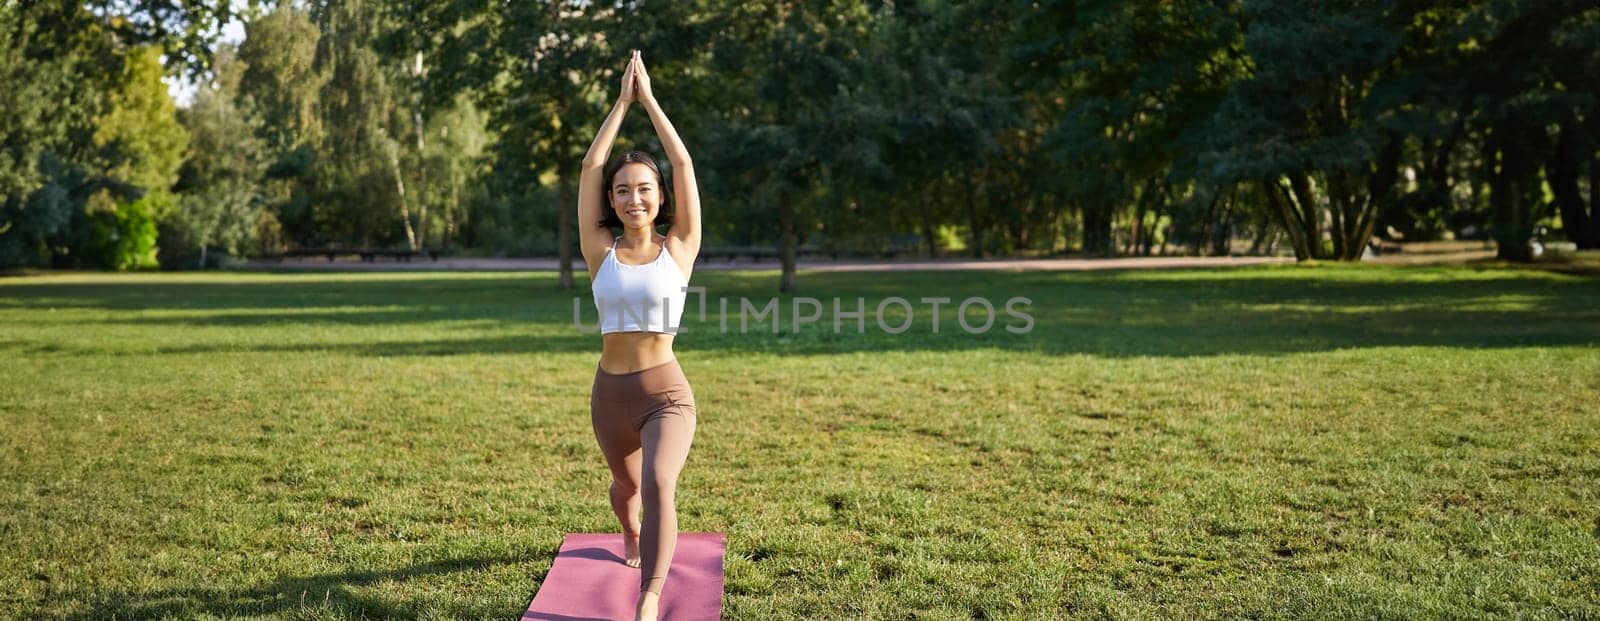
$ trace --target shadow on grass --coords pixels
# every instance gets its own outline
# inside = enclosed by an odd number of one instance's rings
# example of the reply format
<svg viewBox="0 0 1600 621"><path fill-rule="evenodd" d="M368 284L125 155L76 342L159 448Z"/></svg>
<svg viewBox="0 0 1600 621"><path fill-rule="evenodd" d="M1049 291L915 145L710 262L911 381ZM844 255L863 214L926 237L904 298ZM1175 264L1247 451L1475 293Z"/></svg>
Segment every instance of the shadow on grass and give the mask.
<svg viewBox="0 0 1600 621"><path fill-rule="evenodd" d="M768 274L735 272L697 274L696 285L707 287L707 321L698 321L698 296L691 296L677 350L733 354L765 353L819 355L868 351L956 351L995 349L1055 355L1148 356L1270 355L1383 346L1486 348L1588 346L1600 344L1600 278L1534 272L1473 270L1458 268L1297 268L1293 266L1151 272L1043 273L901 272L882 274L806 273L804 295L821 301L822 320L793 329L791 296L777 296L781 327L774 335L769 318L741 332L738 310L742 298L760 308L773 296ZM386 356L599 352L600 335L580 332L573 322L574 298L586 323L595 321L585 279L572 292L557 289L553 273L487 274L424 273L249 277L223 275L193 282L118 281L60 283L13 281L0 286L0 310L12 325L34 328L0 340L0 351L30 355L130 353L310 352ZM50 338L53 333L89 326L138 327L176 337L140 349L111 340L89 345ZM971 296L988 299L995 309L994 322L983 334L970 334L957 323L956 306ZM895 335L878 327L876 305L892 295L910 301L914 320L907 331ZM832 301L837 298L843 311L854 312L858 296L865 303L864 333L852 317L834 333ZM1018 295L1032 300L1022 309L1034 322L1024 335L1007 331L1027 323L1005 312L1006 301ZM271 329L272 337L217 339L189 328L230 328L247 337L255 329ZM381 334L288 330L300 326L348 327L353 331L377 328ZM929 297L950 298L939 310L939 333L934 333ZM719 320L719 298L728 300L727 333ZM969 325L983 325L984 313L976 307L968 312ZM889 307L891 327L904 319L897 307Z"/></svg>
<svg viewBox="0 0 1600 621"><path fill-rule="evenodd" d="M204 587L162 590L140 593L115 592L95 594L87 611L64 618L84 621L115 618L178 618L276 615L308 609L327 609L346 616L377 619L416 618L421 611L410 609L403 603L360 593L360 587L387 581L405 581L422 577L480 570L497 565L527 563L532 558L502 557L443 560L390 571L357 571L285 578L264 586L234 590ZM514 618L526 609L521 610L490 608L458 607L434 611L448 618ZM75 600L83 594L61 594L62 599Z"/></svg>

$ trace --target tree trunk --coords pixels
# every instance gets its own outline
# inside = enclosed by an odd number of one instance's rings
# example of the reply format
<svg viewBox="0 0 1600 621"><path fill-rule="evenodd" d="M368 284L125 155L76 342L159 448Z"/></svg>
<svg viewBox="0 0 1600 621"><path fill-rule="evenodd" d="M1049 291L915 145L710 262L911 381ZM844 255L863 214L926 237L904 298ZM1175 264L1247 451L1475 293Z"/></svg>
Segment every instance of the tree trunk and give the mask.
<svg viewBox="0 0 1600 621"><path fill-rule="evenodd" d="M1070 248L1070 241L1065 230L1067 224L1064 220L1065 209L1055 209L1052 214L1052 222L1050 226L1050 234L1048 243L1047 254L1051 256L1056 255L1057 251L1055 244L1058 233ZM1048 202L1040 201L1044 204L1049 204Z"/></svg>
<svg viewBox="0 0 1600 621"><path fill-rule="evenodd" d="M1592 156L1589 160L1588 186L1589 190L1590 224L1597 243L1600 243L1600 156Z"/></svg>
<svg viewBox="0 0 1600 621"><path fill-rule="evenodd" d="M557 165L558 171L560 200L562 207L559 211L558 233L559 285L562 289L574 289L573 277L572 234L574 215L577 205L573 190L573 175L570 165L566 163L569 158L565 158ZM562 138L558 153L567 154L566 139ZM596 223L579 223L584 226L592 226Z"/></svg>
<svg viewBox="0 0 1600 621"><path fill-rule="evenodd" d="M1347 245L1343 259L1347 261L1358 261L1364 256L1366 249L1371 243L1372 231L1376 221L1375 213L1377 208L1374 204L1378 201L1378 197L1370 196L1365 200L1366 206L1357 216L1357 220L1353 227L1352 233L1348 236Z"/></svg>
<svg viewBox="0 0 1600 621"><path fill-rule="evenodd" d="M930 210L920 210L920 220L921 232L924 239L927 254L930 258L937 256L937 238L932 223Z"/></svg>
<svg viewBox="0 0 1600 621"><path fill-rule="evenodd" d="M396 184L403 222L409 249L413 250L417 249L417 238L414 230L406 197L405 185L403 181L403 176L398 154L399 146L395 145L390 151L390 162ZM370 246L369 240L363 238L363 246Z"/></svg>
<svg viewBox="0 0 1600 621"><path fill-rule="evenodd" d="M1086 253L1103 256L1111 256L1115 253L1112 244L1112 230L1111 207L1102 200L1091 203L1087 203L1082 206L1083 236L1083 249Z"/></svg>
<svg viewBox="0 0 1600 621"><path fill-rule="evenodd" d="M1278 183L1274 178L1262 182L1264 191L1274 214L1279 217L1280 224L1289 234L1297 261L1305 261L1317 258L1307 240L1307 229L1296 209L1291 204L1294 200Z"/></svg>
<svg viewBox="0 0 1600 621"><path fill-rule="evenodd" d="M1351 241L1351 232L1350 227L1354 225L1354 214L1360 207L1361 199L1351 190L1348 178L1342 171L1332 171L1325 174L1326 190L1330 205L1329 213L1331 224L1329 231L1333 249L1333 257L1337 260L1347 260L1346 254Z"/></svg>
<svg viewBox="0 0 1600 621"><path fill-rule="evenodd" d="M1212 193L1202 225L1202 238L1195 255L1205 255L1207 250L1213 248L1213 237L1217 207L1223 192L1218 188Z"/></svg>
<svg viewBox="0 0 1600 621"><path fill-rule="evenodd" d="M1334 171L1327 175L1329 195L1332 203L1333 237L1335 258L1342 261L1359 261L1369 243L1377 214L1383 206L1389 204L1398 176L1399 158L1401 154L1402 140L1398 134L1389 134L1378 158L1368 170L1366 188L1359 187L1353 175L1344 171Z"/></svg>
<svg viewBox="0 0 1600 621"><path fill-rule="evenodd" d="M451 174L449 179L450 189L450 207L444 218L445 228L444 235L439 243L441 247L449 247L455 235L456 229L456 218L460 211L459 181L455 164L452 163Z"/></svg>
<svg viewBox="0 0 1600 621"><path fill-rule="evenodd" d="M1145 207L1143 196L1135 201L1135 211L1128 230L1128 240L1123 252L1124 255L1131 256L1136 255L1139 249L1143 223Z"/></svg>
<svg viewBox="0 0 1600 621"><path fill-rule="evenodd" d="M785 195L778 198L782 203L780 209L780 219L781 235L779 252L782 271L779 289L780 293L792 293L796 285L796 269L795 262L796 240L796 209L790 197Z"/></svg>
<svg viewBox="0 0 1600 621"><path fill-rule="evenodd" d="M1010 233L1010 238L1013 254L1018 253L1028 246L1029 238L1028 220L1025 215L1021 217L1010 218L1007 228ZM1023 214L1031 213L1031 204L1023 205L1019 202L1017 203L1023 207ZM1014 197L1008 197L1002 200L1014 199Z"/></svg>
<svg viewBox="0 0 1600 621"><path fill-rule="evenodd" d="M417 189L418 215L416 243L418 247L426 246L427 206L427 170L424 150L425 146L424 137L425 132L422 105L423 54L420 50L416 52L414 69L415 89L413 96L413 115L416 137L416 147L418 167L418 185Z"/></svg>
<svg viewBox="0 0 1600 621"><path fill-rule="evenodd" d="M1590 200L1585 204L1579 185L1578 163L1579 159L1579 139L1571 124L1575 122L1570 120L1561 126L1555 148L1551 151L1547 165L1548 178L1557 203L1567 237L1581 249L1591 249L1600 248L1600 228L1595 207L1595 191L1591 182ZM1591 169L1591 178L1596 174Z"/></svg>
<svg viewBox="0 0 1600 621"><path fill-rule="evenodd" d="M1395 200L1397 183L1399 178L1399 164L1403 146L1403 137L1398 134L1389 134L1375 166L1369 173L1365 200L1361 202L1362 208L1352 215L1354 222L1347 237L1349 246L1345 249L1345 261L1359 261L1372 237L1378 214Z"/></svg>
<svg viewBox="0 0 1600 621"><path fill-rule="evenodd" d="M1167 198L1168 189L1166 185L1161 183L1158 178L1152 178L1147 189L1151 192L1146 211L1151 216L1148 230L1141 234L1143 239L1141 251L1144 256L1150 256L1154 248L1154 239L1160 225L1162 216L1168 203ZM1167 236L1163 235L1163 241L1161 247L1161 254L1165 254Z"/></svg>
<svg viewBox="0 0 1600 621"><path fill-rule="evenodd" d="M1315 259L1327 258L1322 239L1323 234L1322 211L1311 188L1309 175L1303 173L1293 173L1288 176L1292 198L1291 207L1295 207L1299 217L1310 258Z"/></svg>
<svg viewBox="0 0 1600 621"><path fill-rule="evenodd" d="M1523 154L1518 145L1518 138L1512 129L1504 124L1493 129L1491 156L1486 163L1494 168L1491 178L1491 205L1494 216L1494 237L1497 244L1497 258L1510 261L1526 262L1532 259L1531 251L1527 245L1532 232L1528 211L1522 203L1517 187L1521 178Z"/></svg>
<svg viewBox="0 0 1600 621"><path fill-rule="evenodd" d="M985 253L984 246L983 231L980 221L977 203L977 197L981 183L967 184L966 201L966 208L970 232L969 238L972 248L971 253L976 258L984 258ZM979 175L981 180L984 171L980 170Z"/></svg>
<svg viewBox="0 0 1600 621"><path fill-rule="evenodd" d="M1251 245L1246 254L1254 255L1271 254L1272 248L1268 243L1272 232L1272 222L1270 217L1261 220L1252 237Z"/></svg>
<svg viewBox="0 0 1600 621"><path fill-rule="evenodd" d="M1238 184L1234 184L1227 190L1227 197L1223 202L1222 214L1219 223L1221 229L1220 235L1216 235L1212 242L1211 251L1212 256L1231 256L1231 243L1234 233L1234 229L1231 218L1233 210L1237 203Z"/></svg>

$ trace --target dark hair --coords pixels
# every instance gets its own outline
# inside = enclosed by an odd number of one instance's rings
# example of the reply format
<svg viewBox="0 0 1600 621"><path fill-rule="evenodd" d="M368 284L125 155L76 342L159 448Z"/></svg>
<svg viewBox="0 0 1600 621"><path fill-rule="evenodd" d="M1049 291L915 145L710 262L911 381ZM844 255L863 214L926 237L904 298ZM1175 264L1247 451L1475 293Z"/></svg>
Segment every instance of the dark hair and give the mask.
<svg viewBox="0 0 1600 621"><path fill-rule="evenodd" d="M610 197L615 176L625 164L634 163L643 164L655 173L658 183L658 189L661 196L657 215L653 222L653 226L672 226L674 214L671 187L655 161L649 154L637 150L624 153L615 159L603 169L604 185L601 197L602 219L599 225L616 229L624 228L623 224L612 207Z"/></svg>

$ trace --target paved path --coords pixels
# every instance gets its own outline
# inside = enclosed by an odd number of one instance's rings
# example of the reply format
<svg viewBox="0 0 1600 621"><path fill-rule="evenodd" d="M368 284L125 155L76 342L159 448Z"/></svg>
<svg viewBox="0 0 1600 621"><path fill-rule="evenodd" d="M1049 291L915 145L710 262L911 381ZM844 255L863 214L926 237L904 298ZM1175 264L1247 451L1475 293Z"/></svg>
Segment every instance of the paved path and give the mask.
<svg viewBox="0 0 1600 621"><path fill-rule="evenodd" d="M1230 267L1293 262L1293 257L1135 257L1103 259L997 259L992 260L948 259L893 261L806 261L797 265L800 271L829 272L935 271L1069 271ZM416 260L409 262L382 261L367 263L354 260L331 262L322 259L288 260L281 262L246 262L235 264L234 268L297 271L354 270L375 271L486 270L557 270L559 261L552 259L495 259L447 258L436 261ZM781 266L775 262L728 262L713 260L697 264L695 270L778 270ZM582 260L575 260L574 269L581 272L583 268Z"/></svg>

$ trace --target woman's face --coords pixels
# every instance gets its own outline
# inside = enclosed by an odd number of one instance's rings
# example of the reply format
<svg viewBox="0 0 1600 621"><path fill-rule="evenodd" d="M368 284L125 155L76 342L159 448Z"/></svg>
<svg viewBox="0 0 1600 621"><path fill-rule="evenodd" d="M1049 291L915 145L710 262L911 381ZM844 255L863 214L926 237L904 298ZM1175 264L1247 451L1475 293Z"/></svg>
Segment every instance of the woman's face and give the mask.
<svg viewBox="0 0 1600 621"><path fill-rule="evenodd" d="M612 185L609 189L612 207L620 220L626 228L650 227L657 215L660 203L660 188L655 174L648 166L638 163L630 163L623 166L613 177Z"/></svg>

